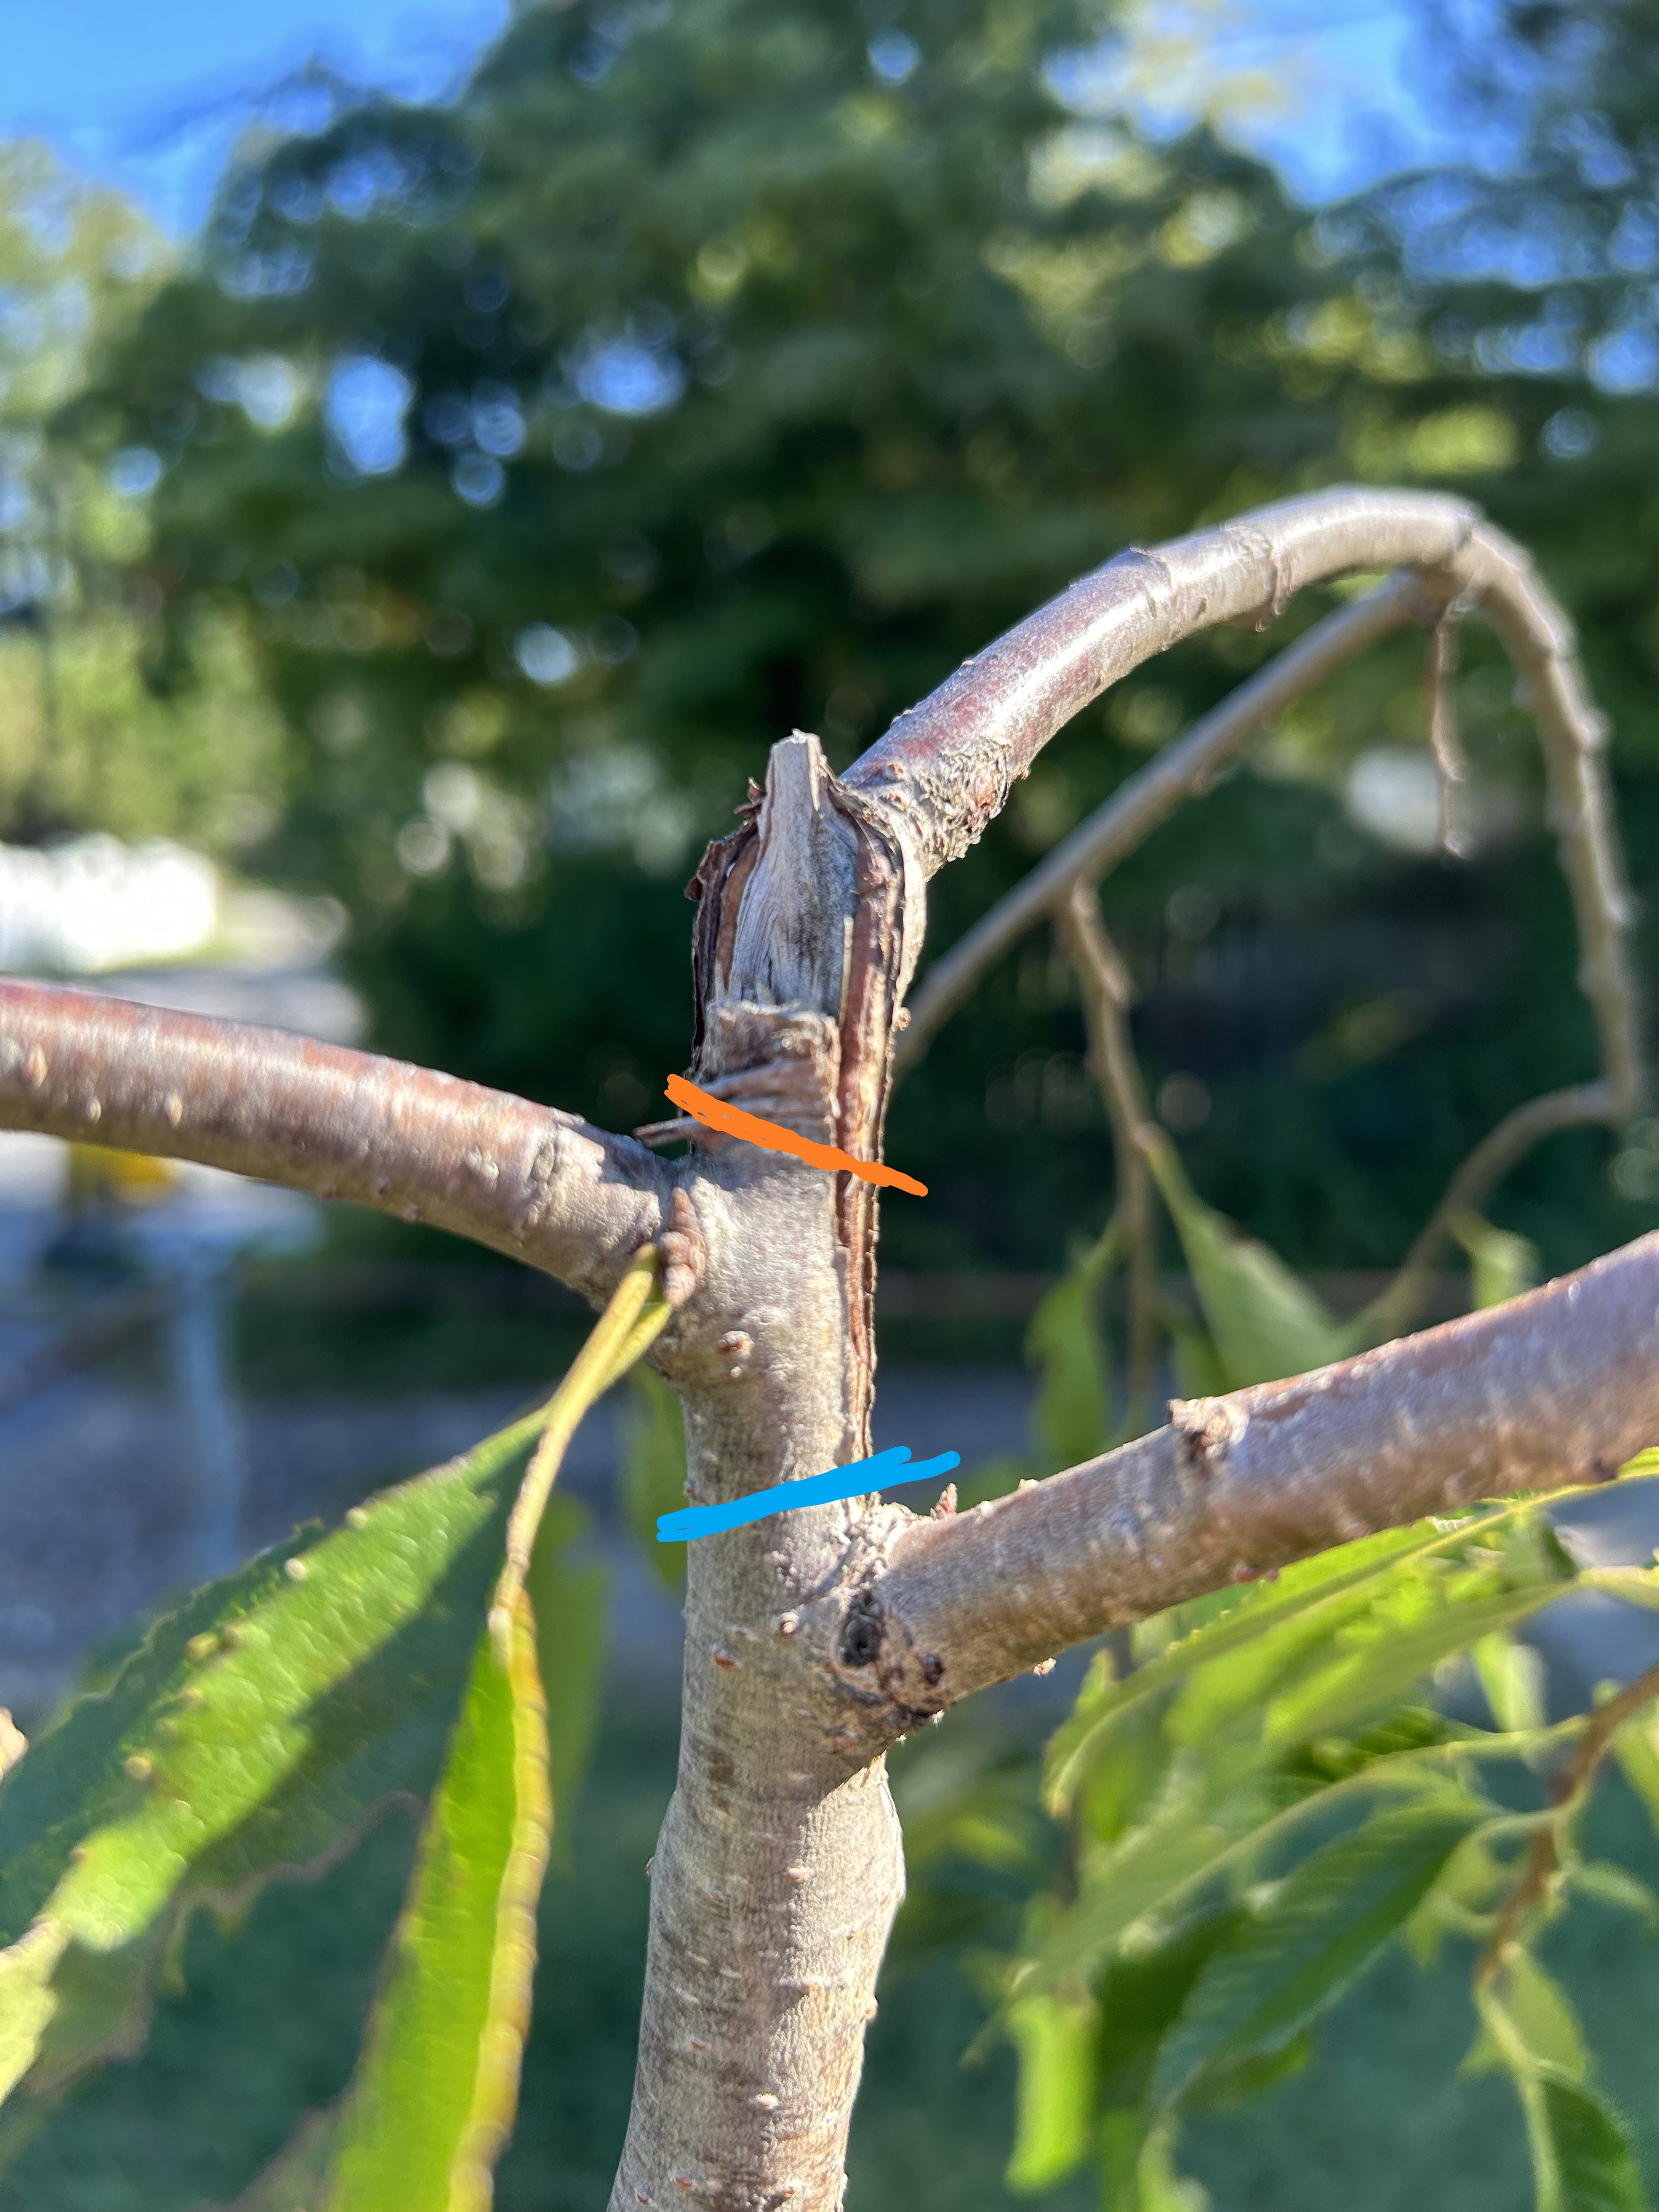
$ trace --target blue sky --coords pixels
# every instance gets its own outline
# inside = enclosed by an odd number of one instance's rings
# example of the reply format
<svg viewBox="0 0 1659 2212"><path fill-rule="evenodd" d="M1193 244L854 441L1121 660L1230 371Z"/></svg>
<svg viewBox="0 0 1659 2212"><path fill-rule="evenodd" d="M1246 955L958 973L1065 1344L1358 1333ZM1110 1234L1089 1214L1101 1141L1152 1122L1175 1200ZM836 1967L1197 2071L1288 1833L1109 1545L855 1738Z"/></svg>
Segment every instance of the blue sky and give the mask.
<svg viewBox="0 0 1659 2212"><path fill-rule="evenodd" d="M187 230L202 213L228 151L258 93L313 56L323 56L351 73L413 96L432 96L453 84L508 15L507 0L9 0L0 35L0 136L44 136L77 171L125 185L170 230Z"/></svg>
<svg viewBox="0 0 1659 2212"><path fill-rule="evenodd" d="M0 82L0 135L46 137L77 171L125 186L171 231L187 231L199 217L235 136L259 91L317 54L354 74L411 96L432 97L459 82L471 61L508 17L507 0L13 0L5 9ZM1142 50L1134 95L1146 110L1176 120L1210 100L1221 85L1231 129L1279 161L1297 189L1316 198L1440 148L1413 91L1413 29L1406 0L1158 0ZM1102 82L1103 99L1121 98L1121 83Z"/></svg>

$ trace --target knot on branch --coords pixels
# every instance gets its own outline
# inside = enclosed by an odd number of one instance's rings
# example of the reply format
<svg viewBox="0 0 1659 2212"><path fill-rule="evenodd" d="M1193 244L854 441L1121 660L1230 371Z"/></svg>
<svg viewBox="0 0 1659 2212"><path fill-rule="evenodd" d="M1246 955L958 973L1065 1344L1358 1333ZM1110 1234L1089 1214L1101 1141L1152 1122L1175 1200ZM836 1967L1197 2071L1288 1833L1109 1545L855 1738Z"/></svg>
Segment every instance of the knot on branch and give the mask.
<svg viewBox="0 0 1659 2212"><path fill-rule="evenodd" d="M1249 1413L1235 1401L1213 1396L1187 1401L1172 1399L1169 1406L1170 1422L1176 1433L1178 1460L1182 1471L1206 1482L1224 1473L1232 1448L1242 1441L1249 1426Z"/></svg>
<svg viewBox="0 0 1659 2212"><path fill-rule="evenodd" d="M689 1300L706 1270L708 1259L707 1246L689 1194L684 1187L677 1187L672 1193L668 1224L654 1242L661 1259L663 1294L670 1307L678 1309Z"/></svg>

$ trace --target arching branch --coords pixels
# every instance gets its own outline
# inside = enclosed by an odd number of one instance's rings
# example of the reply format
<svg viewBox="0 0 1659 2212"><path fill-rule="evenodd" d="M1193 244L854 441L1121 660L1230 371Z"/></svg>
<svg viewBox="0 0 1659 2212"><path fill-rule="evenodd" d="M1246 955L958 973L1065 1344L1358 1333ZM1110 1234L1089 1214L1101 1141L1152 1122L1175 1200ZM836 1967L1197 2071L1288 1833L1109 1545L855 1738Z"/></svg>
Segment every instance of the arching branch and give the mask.
<svg viewBox="0 0 1659 2212"><path fill-rule="evenodd" d="M991 966L1036 922L1060 912L1074 887L1097 882L1139 846L1186 800L1202 794L1268 723L1364 651L1414 621L1429 617L1442 603L1416 575L1401 574L1316 624L1127 781L929 967L909 1005L910 1022L896 1045L896 1071L901 1073L921 1060L939 1030Z"/></svg>
<svg viewBox="0 0 1659 2212"><path fill-rule="evenodd" d="M0 1127L199 1162L441 1227L533 1265L595 1299L608 1295L632 1252L665 1228L672 1182L671 1171L634 1140L597 1131L576 1117L413 1066L289 1035L33 983L0 981Z"/></svg>
<svg viewBox="0 0 1659 2212"><path fill-rule="evenodd" d="M1103 690L1158 652L1220 622L1276 616L1298 588L1358 569L1403 568L1410 574L1321 625L1118 792L925 978L895 1056L897 1069L910 1064L983 969L1042 913L1055 911L1074 882L1097 879L1233 756L1261 724L1367 644L1413 617L1459 602L1485 613L1518 670L1546 756L1551 812L1572 896L1581 952L1580 981L1594 1012L1610 1118L1628 1116L1644 1093L1637 996L1625 945L1631 915L1601 759L1607 728L1583 689L1571 625L1521 550L1465 503L1443 496L1346 488L1267 507L1152 552L1132 550L1084 579L969 663L904 716L854 765L847 780L891 809L929 873L968 849L1052 734Z"/></svg>

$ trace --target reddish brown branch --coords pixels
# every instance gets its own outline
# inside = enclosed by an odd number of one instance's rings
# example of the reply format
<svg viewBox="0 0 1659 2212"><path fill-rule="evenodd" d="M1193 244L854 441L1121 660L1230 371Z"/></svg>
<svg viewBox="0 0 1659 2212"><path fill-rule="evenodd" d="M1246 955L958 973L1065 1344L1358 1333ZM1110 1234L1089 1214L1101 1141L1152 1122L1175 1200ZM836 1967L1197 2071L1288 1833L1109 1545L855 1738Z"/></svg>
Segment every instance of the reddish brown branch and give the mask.
<svg viewBox="0 0 1659 2212"><path fill-rule="evenodd" d="M635 1141L594 1130L578 1118L428 1070L287 1035L34 983L0 981L0 1127L196 1161L430 1224L527 1261L594 1298L608 1295L631 1253L664 1227L672 1175Z"/></svg>
<svg viewBox="0 0 1659 2212"><path fill-rule="evenodd" d="M862 1603L881 1620L880 1655L862 1683L884 1693L886 1724L896 1729L1071 1644L1238 1579L1249 1579L1340 1542L1492 1496L1607 1480L1636 1451L1659 1440L1659 1233L1522 1298L1295 1379L1173 1406L1171 1425L1115 1452L955 1519L906 1524Z"/></svg>
<svg viewBox="0 0 1659 2212"><path fill-rule="evenodd" d="M1583 1731L1572 1753L1552 1780L1549 1794L1553 1817L1539 1827L1533 1838L1520 1875L1504 1903L1476 1970L1477 1982L1489 1982L1500 1969L1525 1916L1544 1896L1559 1862L1562 1825L1571 1820L1620 1729L1659 1695L1659 1663L1646 1669L1586 1717Z"/></svg>

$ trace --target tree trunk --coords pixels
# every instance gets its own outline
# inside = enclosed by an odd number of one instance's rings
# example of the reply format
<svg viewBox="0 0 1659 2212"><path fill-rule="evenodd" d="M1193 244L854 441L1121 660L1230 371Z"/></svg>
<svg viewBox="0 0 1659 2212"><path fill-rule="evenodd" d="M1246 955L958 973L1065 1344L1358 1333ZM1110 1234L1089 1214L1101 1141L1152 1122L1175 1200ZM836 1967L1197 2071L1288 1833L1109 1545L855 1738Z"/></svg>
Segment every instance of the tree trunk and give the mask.
<svg viewBox="0 0 1659 2212"><path fill-rule="evenodd" d="M847 1723L847 1694L832 1666L839 1618L824 1596L858 1586L873 1531L908 1516L848 1501L772 1516L689 1546L682 1733L678 1784L653 1863L650 1944L633 2116L611 2203L624 2211L690 2200L743 2212L840 2205L847 2138L877 1972L903 1887L902 1844L881 1759ZM894 835L828 774L817 739L798 735L775 748L757 819L713 849L699 876L697 1079L807 1136L878 1158L894 1018L908 973L903 927L906 862ZM690 1498L726 1500L867 1455L874 1360L872 1318L877 1200L868 1183L701 1133L687 1188L702 1247L696 1313L665 1340L661 1362L685 1408Z"/></svg>

